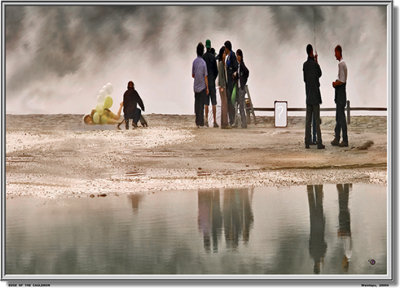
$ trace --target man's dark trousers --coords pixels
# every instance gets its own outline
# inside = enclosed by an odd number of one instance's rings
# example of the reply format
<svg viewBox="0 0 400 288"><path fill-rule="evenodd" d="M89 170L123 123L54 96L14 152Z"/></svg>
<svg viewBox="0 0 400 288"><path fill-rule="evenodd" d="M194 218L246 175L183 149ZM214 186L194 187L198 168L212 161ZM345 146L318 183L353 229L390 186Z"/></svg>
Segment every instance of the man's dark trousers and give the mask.
<svg viewBox="0 0 400 288"><path fill-rule="evenodd" d="M346 99L346 84L342 84L342 85L336 87L335 90L336 115L335 139L338 141L340 140L340 134L342 130L342 132L343 142L348 143L347 126L346 118L345 113Z"/></svg>
<svg viewBox="0 0 400 288"><path fill-rule="evenodd" d="M341 104L336 104L336 120L335 133L335 137L339 142L340 138L340 134L342 130L342 132L343 142L348 143L347 128L347 126L345 114L345 105Z"/></svg>
<svg viewBox="0 0 400 288"><path fill-rule="evenodd" d="M133 124L137 126L138 121L140 120L141 114L141 110L138 108L136 108L135 112L131 114L125 114L124 116L126 128L127 130L129 127L129 120L132 119L133 119Z"/></svg>
<svg viewBox="0 0 400 288"><path fill-rule="evenodd" d="M216 100L216 92L215 79L210 78L208 85L209 91L209 95L207 95L208 97L206 98L205 105L208 106L210 105L210 98ZM211 105L215 105L218 103L212 103L212 101L211 100Z"/></svg>
<svg viewBox="0 0 400 288"><path fill-rule="evenodd" d="M204 91L198 92L200 93L195 92L195 114L196 116L195 121L197 126L204 126L204 105L206 97L206 89L202 90Z"/></svg>
<svg viewBox="0 0 400 288"><path fill-rule="evenodd" d="M313 117L316 124L317 138L317 144L320 145L322 144L322 140L320 126L320 106L319 104L313 105L308 105L307 103L306 114L306 127L305 144L310 144L309 142L311 139L311 127L312 117Z"/></svg>
<svg viewBox="0 0 400 288"><path fill-rule="evenodd" d="M228 104L229 125L233 126L235 122L235 110L234 105L232 102L232 94L234 85L233 82L231 84L228 80L227 86L226 93Z"/></svg>
<svg viewBox="0 0 400 288"><path fill-rule="evenodd" d="M317 139L316 133L317 135L316 128L316 122L314 121L314 117L312 117L312 142L315 143L316 143Z"/></svg>
<svg viewBox="0 0 400 288"><path fill-rule="evenodd" d="M311 117L312 121L312 141L310 138L310 143L316 143L317 141L316 123L314 120L314 117L313 116Z"/></svg>

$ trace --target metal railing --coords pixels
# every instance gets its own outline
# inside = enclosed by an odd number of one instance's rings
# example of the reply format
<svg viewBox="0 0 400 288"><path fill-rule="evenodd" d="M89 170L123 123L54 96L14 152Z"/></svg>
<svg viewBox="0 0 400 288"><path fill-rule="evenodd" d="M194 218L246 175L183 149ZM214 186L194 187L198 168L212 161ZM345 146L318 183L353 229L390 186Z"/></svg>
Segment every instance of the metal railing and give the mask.
<svg viewBox="0 0 400 288"><path fill-rule="evenodd" d="M387 108L379 107L352 107L350 106L350 102L351 101L347 100L346 110L347 114L347 123L350 124L350 111L387 111ZM272 111L272 112L276 109L272 108L261 108L253 107L254 111ZM306 108L292 108L288 107L287 110L289 112L302 111L306 111ZM336 108L320 108L320 111L336 111Z"/></svg>

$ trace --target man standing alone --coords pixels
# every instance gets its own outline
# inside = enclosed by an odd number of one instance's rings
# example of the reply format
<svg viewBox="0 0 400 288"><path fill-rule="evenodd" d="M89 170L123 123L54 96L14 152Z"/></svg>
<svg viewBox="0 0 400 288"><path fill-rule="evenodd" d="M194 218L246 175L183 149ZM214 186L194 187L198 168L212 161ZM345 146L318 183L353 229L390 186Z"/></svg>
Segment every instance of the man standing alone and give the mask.
<svg viewBox="0 0 400 288"><path fill-rule="evenodd" d="M342 49L340 45L335 46L335 58L339 61L338 68L338 77L336 81L331 84L335 89L336 116L335 138L331 143L333 146L348 147L348 143L347 126L345 114L345 108L347 100L346 91L347 72L347 68L346 64L343 60L342 55ZM340 134L342 130L343 141L339 143L340 139Z"/></svg>
<svg viewBox="0 0 400 288"><path fill-rule="evenodd" d="M197 51L197 58L193 61L192 68L192 76L194 80L195 106L196 124L198 128L203 127L204 125L204 105L206 97L209 93L207 76L208 76L206 64L202 57L204 50L204 45L200 42L197 46L196 53Z"/></svg>
<svg viewBox="0 0 400 288"><path fill-rule="evenodd" d="M218 70L214 53L211 52L211 41L207 39L205 43L207 51L203 56L204 61L205 60L207 68L209 93L207 96L205 103L205 126L209 127L208 126L208 108L211 99L213 115L214 125L214 129L219 127L216 121L216 104L217 106L216 94L215 81L218 74Z"/></svg>
<svg viewBox="0 0 400 288"><path fill-rule="evenodd" d="M318 149L323 149L326 147L322 144L322 140L320 126L320 105L322 102L321 95L319 87L320 87L319 79L322 75L317 56L318 55L314 56L313 52L313 48L311 44L307 44L306 50L308 57L307 61L303 65L303 72L306 91L306 103L307 107L306 112L305 144L305 148L308 149L310 144L311 134L311 117L313 117L316 124L317 136L318 141L317 146Z"/></svg>

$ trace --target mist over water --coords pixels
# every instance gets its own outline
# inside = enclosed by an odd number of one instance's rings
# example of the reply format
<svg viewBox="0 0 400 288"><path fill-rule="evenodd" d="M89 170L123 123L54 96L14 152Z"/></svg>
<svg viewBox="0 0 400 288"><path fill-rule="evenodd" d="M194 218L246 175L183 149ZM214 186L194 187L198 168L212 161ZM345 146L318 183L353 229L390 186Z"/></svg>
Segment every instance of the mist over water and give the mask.
<svg viewBox="0 0 400 288"><path fill-rule="evenodd" d="M317 50L322 71L321 88L323 107L334 107L334 91L331 84L337 77L337 61L334 56L334 47L339 43L343 48L343 56L348 68L348 97L352 106L387 107L387 23L385 6L59 6L15 6L7 5L5 9L6 69L6 113L88 113L96 104L96 94L104 84L111 82L114 86L112 110L116 110L129 80L133 80L136 88L144 101L147 113L192 114L194 109L193 82L191 75L192 62L196 56L196 44L209 38L217 52L226 40L231 40L234 52L239 48L243 50L245 63L251 72L248 83L254 107L273 107L274 100L287 100L290 107L305 107L305 94L302 66L307 57L305 50L306 44L311 43Z"/></svg>

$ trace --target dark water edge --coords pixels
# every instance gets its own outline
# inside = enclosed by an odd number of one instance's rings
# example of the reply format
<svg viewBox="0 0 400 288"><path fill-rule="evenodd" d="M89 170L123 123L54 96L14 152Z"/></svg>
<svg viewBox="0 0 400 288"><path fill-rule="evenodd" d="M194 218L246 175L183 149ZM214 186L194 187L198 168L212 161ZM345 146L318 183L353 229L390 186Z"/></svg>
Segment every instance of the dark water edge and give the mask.
<svg viewBox="0 0 400 288"><path fill-rule="evenodd" d="M193 191L175 191L133 194L121 196L55 200L28 198L6 199L6 245L5 250L6 274L324 274L387 274L387 233L386 186L363 184L335 185L317 185L276 188L269 187L250 189L213 189Z"/></svg>

